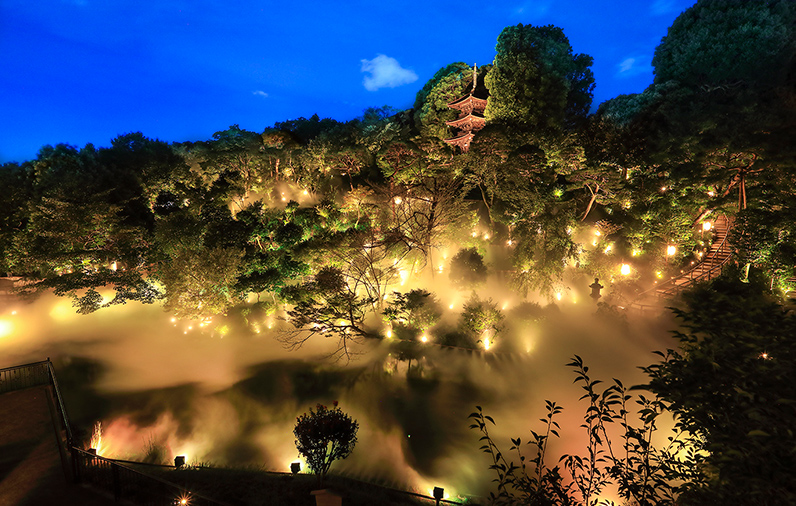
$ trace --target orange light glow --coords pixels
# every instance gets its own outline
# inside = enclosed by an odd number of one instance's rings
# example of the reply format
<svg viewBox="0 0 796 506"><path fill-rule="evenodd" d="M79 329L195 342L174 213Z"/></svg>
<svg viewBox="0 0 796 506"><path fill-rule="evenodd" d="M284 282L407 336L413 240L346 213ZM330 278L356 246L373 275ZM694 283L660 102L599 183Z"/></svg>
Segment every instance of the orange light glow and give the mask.
<svg viewBox="0 0 796 506"><path fill-rule="evenodd" d="M631 273L631 269L630 265L626 264L622 264L620 269L620 273L625 276L629 275Z"/></svg>
<svg viewBox="0 0 796 506"><path fill-rule="evenodd" d="M668 256L672 256L675 255L677 250L675 246L673 245L668 245L667 248L666 252Z"/></svg>

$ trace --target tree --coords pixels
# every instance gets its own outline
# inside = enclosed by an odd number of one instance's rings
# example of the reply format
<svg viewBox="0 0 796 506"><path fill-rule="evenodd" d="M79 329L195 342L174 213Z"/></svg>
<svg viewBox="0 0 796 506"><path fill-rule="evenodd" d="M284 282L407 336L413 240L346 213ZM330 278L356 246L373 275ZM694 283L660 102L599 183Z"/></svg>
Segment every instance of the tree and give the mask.
<svg viewBox="0 0 796 506"><path fill-rule="evenodd" d="M318 477L319 486L321 485L333 462L339 460L347 458L353 450L357 441L358 422L354 420L340 409L336 400L332 409L317 403L315 410L310 407L309 414L305 413L298 417L293 431L296 438L295 443L298 451L306 460L307 465Z"/></svg>
<svg viewBox="0 0 796 506"><path fill-rule="evenodd" d="M590 68L593 58L584 54L574 54L567 38L561 28L551 25L539 27L519 24L504 29L498 38L494 66L486 78L486 85L489 90L490 98L485 114L487 121L505 122L542 131L549 129L559 129L573 126L588 115L594 88L594 77Z"/></svg>
<svg viewBox="0 0 796 506"><path fill-rule="evenodd" d="M338 345L332 356L338 359L345 358L349 359L354 352L350 347L353 342L357 342L370 334L365 326L365 317L371 310L376 301L371 297L359 297L349 285L341 270L334 267L324 267L318 271L312 279L300 285L283 289L282 294L288 301L295 304L288 312L288 319L295 329L284 332L279 338L288 348L295 349L300 347L314 335L330 335L338 337Z"/></svg>
<svg viewBox="0 0 796 506"><path fill-rule="evenodd" d="M450 278L453 283L460 286L477 285L482 284L486 281L488 270L487 266L483 263L483 256L478 252L476 248L467 248L461 250L455 254L451 261Z"/></svg>
<svg viewBox="0 0 796 506"><path fill-rule="evenodd" d="M683 328L675 333L680 347L660 354L664 360L644 369L650 377L649 389L657 394L677 417L679 426L697 437L698 444L694 449L702 454L700 467L704 476L683 499L682 504L720 504L759 505L792 504L796 501L796 478L792 471L796 466L796 438L792 429L792 420L796 419L796 373L793 367L794 355L793 337L796 332L796 317L772 299L765 283L753 274L749 283L740 282L737 271L683 293L684 306L675 310Z"/></svg>

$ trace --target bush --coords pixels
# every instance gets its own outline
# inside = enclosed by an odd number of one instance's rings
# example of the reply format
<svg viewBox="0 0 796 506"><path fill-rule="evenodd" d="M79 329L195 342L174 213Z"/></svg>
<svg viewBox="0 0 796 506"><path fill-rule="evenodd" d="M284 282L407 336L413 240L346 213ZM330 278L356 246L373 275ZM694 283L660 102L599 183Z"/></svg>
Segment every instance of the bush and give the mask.
<svg viewBox="0 0 796 506"><path fill-rule="evenodd" d="M309 414L305 413L298 417L294 430L295 443L299 453L306 459L307 465L318 477L321 484L333 461L346 458L353 450L357 440L358 423L340 409L335 400L333 409L329 409L321 404L317 404L315 410L310 407Z"/></svg>

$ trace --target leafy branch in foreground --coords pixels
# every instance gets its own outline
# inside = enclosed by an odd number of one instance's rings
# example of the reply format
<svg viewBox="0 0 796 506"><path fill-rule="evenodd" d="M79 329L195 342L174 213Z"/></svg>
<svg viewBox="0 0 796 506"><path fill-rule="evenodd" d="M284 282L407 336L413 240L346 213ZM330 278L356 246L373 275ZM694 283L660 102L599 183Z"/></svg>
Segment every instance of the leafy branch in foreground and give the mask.
<svg viewBox="0 0 796 506"><path fill-rule="evenodd" d="M495 425L494 420L483 412L480 406L469 417L474 423L469 427L481 431L481 450L490 455L492 462L489 468L495 471L496 491L490 493L490 503L497 505L511 504L585 506L614 504L598 496L611 485L623 500L640 506L675 504L685 483L700 475L695 470L700 457L692 449L700 447L694 437L677 427L662 449L651 442L658 429L657 420L665 410L662 401L639 395L631 395L621 381L614 379L612 384L603 388L599 386L602 382L591 378L581 358L577 354L569 364L585 393L580 399L588 402L581 427L587 432L588 442L585 455L562 455L555 466L549 466L546 461L548 441L551 436L559 437L560 426L554 418L563 410L554 402L546 401L547 416L540 419L544 429L538 433L531 430L532 439L524 444L530 446L531 460L523 455L521 438L511 439L510 452L516 452L517 463L504 455L488 430L488 423ZM629 406L632 402L638 406L637 422L633 423Z"/></svg>

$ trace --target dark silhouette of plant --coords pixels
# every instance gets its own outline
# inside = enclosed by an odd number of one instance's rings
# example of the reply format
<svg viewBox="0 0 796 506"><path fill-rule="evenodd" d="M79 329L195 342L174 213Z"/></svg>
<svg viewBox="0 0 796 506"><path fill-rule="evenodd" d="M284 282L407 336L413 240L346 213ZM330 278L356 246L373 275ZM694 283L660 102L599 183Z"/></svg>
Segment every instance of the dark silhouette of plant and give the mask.
<svg viewBox="0 0 796 506"><path fill-rule="evenodd" d="M686 482L698 476L694 449L697 445L694 437L678 428L663 448L657 448L650 442L657 429L656 420L665 411L662 401L628 393L628 389L618 380L614 379L613 384L604 388L598 387L603 381L591 379L581 358L577 354L569 364L585 393L580 399L589 401L581 427L587 431L588 443L585 455L563 455L553 468L546 464L547 444L551 436L559 437L560 426L553 418L563 410L557 403L546 401L547 415L539 420L545 425L541 434L531 430L532 438L528 443L533 457L529 460L523 455L521 438L511 439L510 451L515 452L519 463L505 457L488 431L487 423L496 424L491 417L484 415L480 406L468 417L476 422L469 427L481 431L482 450L493 459L490 468L496 472L496 492L490 492L491 504L511 504L585 506L608 504L597 497L608 485L615 485L620 497L629 503L644 506L675 504ZM632 423L629 406L631 402L639 406L637 424ZM622 427L617 438L612 424Z"/></svg>
<svg viewBox="0 0 796 506"><path fill-rule="evenodd" d="M318 403L314 411L311 407L309 413L305 413L298 417L293 431L296 438L295 443L298 451L306 460L307 465L318 477L320 485L330 468L333 461L347 458L355 447L357 440L358 423L340 409L335 401L332 410Z"/></svg>

